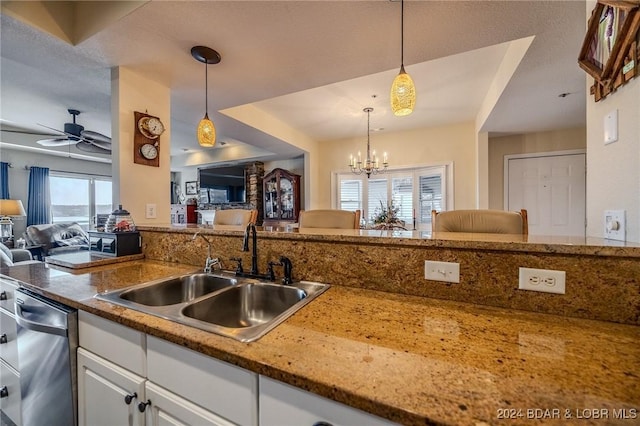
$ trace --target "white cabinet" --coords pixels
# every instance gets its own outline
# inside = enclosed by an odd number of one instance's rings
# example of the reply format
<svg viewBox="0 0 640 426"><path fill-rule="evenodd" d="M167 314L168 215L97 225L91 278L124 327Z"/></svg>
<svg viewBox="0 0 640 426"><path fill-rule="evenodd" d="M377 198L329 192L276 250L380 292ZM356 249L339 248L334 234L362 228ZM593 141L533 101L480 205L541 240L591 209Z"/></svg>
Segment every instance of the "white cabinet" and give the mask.
<svg viewBox="0 0 640 426"><path fill-rule="evenodd" d="M312 426L318 424L336 426L342 425L349 426L372 426L393 425L394 423L370 414L302 390L260 375L260 395L259 399L260 411L260 426Z"/></svg>
<svg viewBox="0 0 640 426"><path fill-rule="evenodd" d="M2 278L0 280L0 410L12 420L16 425L21 426L21 396L20 381L17 346L17 327L14 315L14 295L18 284L8 279Z"/></svg>
<svg viewBox="0 0 640 426"><path fill-rule="evenodd" d="M77 356L78 362L78 425L102 426L127 425L144 426L145 422L144 414L139 411L137 407L140 401L145 401L145 379L125 369L107 361L79 347ZM125 400L126 396L132 396L128 405Z"/></svg>
<svg viewBox="0 0 640 426"><path fill-rule="evenodd" d="M157 384L234 423L247 426L257 425L258 409L258 374L249 371L160 339L147 335L147 347L148 378L151 382Z"/></svg>
<svg viewBox="0 0 640 426"><path fill-rule="evenodd" d="M142 425L203 425L229 426L234 424L247 425L257 425L257 374L248 371L123 326L85 312L80 312L79 318L80 346L78 350L78 418L80 426ZM128 395L130 404L125 403Z"/></svg>
<svg viewBox="0 0 640 426"><path fill-rule="evenodd" d="M209 426L233 426L233 424L222 418L200 407L185 399L178 396L151 382L147 381L145 386L146 390L146 398L152 402L146 412L148 426L181 426L186 425Z"/></svg>

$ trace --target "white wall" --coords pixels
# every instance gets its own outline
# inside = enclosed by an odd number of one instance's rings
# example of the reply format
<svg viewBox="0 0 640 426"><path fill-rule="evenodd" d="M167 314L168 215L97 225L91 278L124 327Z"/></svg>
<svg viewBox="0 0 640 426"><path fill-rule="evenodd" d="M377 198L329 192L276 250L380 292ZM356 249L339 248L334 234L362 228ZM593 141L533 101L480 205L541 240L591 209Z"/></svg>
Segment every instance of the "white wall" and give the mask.
<svg viewBox="0 0 640 426"><path fill-rule="evenodd" d="M589 94L593 79L586 75L587 116L587 236L604 237L604 222L603 211L609 209L626 209L627 227L627 241L640 242L640 75L628 83L598 102ZM603 144L604 126L604 116L614 110L618 110L619 116L618 126L619 138L617 142L607 145ZM588 1L586 5L587 9L587 16L591 16L591 12L595 6L595 1Z"/></svg>

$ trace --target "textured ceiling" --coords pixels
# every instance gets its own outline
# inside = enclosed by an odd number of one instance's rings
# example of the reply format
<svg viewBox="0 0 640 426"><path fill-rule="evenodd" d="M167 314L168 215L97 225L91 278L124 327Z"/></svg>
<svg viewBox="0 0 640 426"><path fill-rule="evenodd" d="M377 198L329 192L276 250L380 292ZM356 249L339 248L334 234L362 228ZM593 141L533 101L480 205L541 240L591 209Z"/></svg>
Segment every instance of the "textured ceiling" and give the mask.
<svg viewBox="0 0 640 426"><path fill-rule="evenodd" d="M217 112L251 105L318 141L362 136L366 128L365 106L373 106L372 127L383 127L388 132L474 120L511 41L536 36L482 128L493 133L520 133L585 125L585 78L576 61L585 28L585 4L579 1L405 1L405 64L419 91L417 109L410 117L392 118L388 108L389 87L400 65L400 3L381 0L369 1L170 1L138 2L124 11L89 13L112 2L65 2L68 19L83 20L72 33L79 42L72 44L62 36L33 27L36 23L6 6L16 2L3 2L0 61L2 98L0 119L31 126L39 123L58 128L69 121L68 107L83 111L78 120L85 128L110 135L110 68L122 64L171 88L172 155L176 158L186 149L196 150L195 128L204 111L204 66L189 55L190 47L203 43L221 52L223 62L209 67L209 111L218 128L219 139L230 142L223 149L243 145L255 148L242 150L249 158L287 158L302 152L288 143ZM49 22L60 15L49 1L42 3ZM220 154L226 162L235 158ZM558 98L567 91L573 96Z"/></svg>

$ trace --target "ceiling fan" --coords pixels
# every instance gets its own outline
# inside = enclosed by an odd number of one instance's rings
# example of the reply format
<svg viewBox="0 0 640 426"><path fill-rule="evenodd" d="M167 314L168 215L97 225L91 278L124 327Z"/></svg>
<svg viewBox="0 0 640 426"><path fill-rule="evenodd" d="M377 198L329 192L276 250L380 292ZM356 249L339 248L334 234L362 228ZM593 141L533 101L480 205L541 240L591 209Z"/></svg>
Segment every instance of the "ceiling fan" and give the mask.
<svg viewBox="0 0 640 426"><path fill-rule="evenodd" d="M111 138L100 133L83 129L85 127L76 123L76 118L81 112L72 108L67 110L73 117L73 123L64 123L64 131L59 130L37 123L41 126L64 135L64 137L37 140L37 143L43 146L52 147L56 147L75 144L78 149L86 152L107 154L111 154Z"/></svg>

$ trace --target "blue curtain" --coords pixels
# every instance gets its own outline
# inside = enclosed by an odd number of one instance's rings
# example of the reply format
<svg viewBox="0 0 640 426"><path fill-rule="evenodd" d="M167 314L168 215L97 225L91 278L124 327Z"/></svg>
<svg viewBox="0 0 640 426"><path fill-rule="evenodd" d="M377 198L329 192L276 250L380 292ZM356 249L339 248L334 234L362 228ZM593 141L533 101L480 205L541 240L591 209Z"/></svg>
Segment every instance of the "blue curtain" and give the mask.
<svg viewBox="0 0 640 426"><path fill-rule="evenodd" d="M10 199L9 189L8 174L9 164L5 162L0 162L0 199Z"/></svg>
<svg viewBox="0 0 640 426"><path fill-rule="evenodd" d="M27 226L38 224L44 224L51 223L50 202L50 194L49 169L31 166L30 171L28 196L27 219Z"/></svg>

